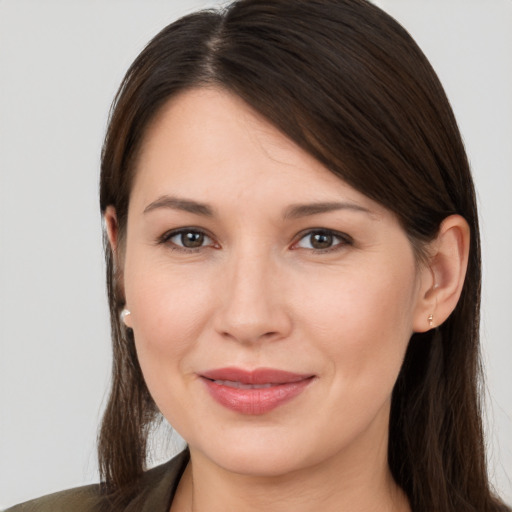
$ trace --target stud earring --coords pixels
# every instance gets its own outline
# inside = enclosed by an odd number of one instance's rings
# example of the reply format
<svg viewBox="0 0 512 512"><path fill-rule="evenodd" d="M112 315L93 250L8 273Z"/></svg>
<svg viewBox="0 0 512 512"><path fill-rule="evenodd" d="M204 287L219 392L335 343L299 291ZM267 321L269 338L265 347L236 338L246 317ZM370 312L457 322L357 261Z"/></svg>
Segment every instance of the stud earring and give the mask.
<svg viewBox="0 0 512 512"><path fill-rule="evenodd" d="M430 314L428 317L429 327L432 328L433 326L433 314Z"/></svg>
<svg viewBox="0 0 512 512"><path fill-rule="evenodd" d="M125 308L125 310L124 308L120 314L120 318L122 322L126 325L126 317L132 313L129 310Z"/></svg>

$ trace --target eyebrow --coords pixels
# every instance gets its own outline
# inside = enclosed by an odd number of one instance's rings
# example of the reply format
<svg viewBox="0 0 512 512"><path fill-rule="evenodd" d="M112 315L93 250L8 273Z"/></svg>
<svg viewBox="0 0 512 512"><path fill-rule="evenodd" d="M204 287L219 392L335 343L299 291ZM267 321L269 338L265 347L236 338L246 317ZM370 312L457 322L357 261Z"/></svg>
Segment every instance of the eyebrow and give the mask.
<svg viewBox="0 0 512 512"><path fill-rule="evenodd" d="M290 205L285 211L283 215L283 219L296 219L308 216L339 210L350 210L365 213L373 216L375 214L366 208L355 203L347 202L318 202L316 203Z"/></svg>
<svg viewBox="0 0 512 512"><path fill-rule="evenodd" d="M156 209L165 208L179 210L199 215L210 217L214 216L213 208L209 205L192 200L183 198L179 198L172 196L164 195L151 203L145 208L143 213L145 214Z"/></svg>
<svg viewBox="0 0 512 512"><path fill-rule="evenodd" d="M287 207L283 214L283 220L295 219L338 210L348 210L365 213L373 216L373 212L362 206L355 203L347 202L316 202L304 204L294 204ZM214 210L210 205L189 199L165 195L160 197L148 205L144 210L144 214L160 208L165 208L184 211L198 215L209 217L214 217Z"/></svg>

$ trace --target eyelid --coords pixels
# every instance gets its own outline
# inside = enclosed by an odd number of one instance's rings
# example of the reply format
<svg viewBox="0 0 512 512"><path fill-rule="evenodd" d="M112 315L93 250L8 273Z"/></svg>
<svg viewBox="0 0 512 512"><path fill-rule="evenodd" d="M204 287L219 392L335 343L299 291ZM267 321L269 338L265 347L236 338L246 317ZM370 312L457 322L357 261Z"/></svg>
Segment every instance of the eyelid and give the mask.
<svg viewBox="0 0 512 512"><path fill-rule="evenodd" d="M310 251L311 253L320 254L338 250L340 250L347 245L353 245L353 239L348 234L334 230L326 228L322 228L310 228L299 233L296 237L296 241L293 243L292 248L293 250L302 249ZM307 237L317 233L327 234L333 237L338 238L341 242L324 249L306 248L302 248L296 247L300 241Z"/></svg>
<svg viewBox="0 0 512 512"><path fill-rule="evenodd" d="M198 228L193 226L183 227L167 231L157 239L157 244L167 244L171 249L183 252L194 253L206 248L212 247L216 248L218 245L210 234L202 228ZM202 234L214 243L208 244L193 248L182 246L170 241L173 237L181 234L191 232Z"/></svg>
<svg viewBox="0 0 512 512"><path fill-rule="evenodd" d="M203 249L212 247L215 248L220 248L220 245L215 241L214 237L202 228L191 226L173 229L166 232L157 239L157 244L168 244L172 250L177 250L183 252L195 253ZM308 236L317 233L327 234L340 240L340 242L324 249L306 248L301 248L317 254L321 254L333 251L340 250L347 245L353 245L353 239L348 234L331 229L318 227L319 228L309 228L300 232L296 236L296 241L292 244L291 249L294 250L300 249L297 246L299 242ZM188 232L200 233L212 241L213 243L193 248L186 247L170 242L170 239L176 236Z"/></svg>

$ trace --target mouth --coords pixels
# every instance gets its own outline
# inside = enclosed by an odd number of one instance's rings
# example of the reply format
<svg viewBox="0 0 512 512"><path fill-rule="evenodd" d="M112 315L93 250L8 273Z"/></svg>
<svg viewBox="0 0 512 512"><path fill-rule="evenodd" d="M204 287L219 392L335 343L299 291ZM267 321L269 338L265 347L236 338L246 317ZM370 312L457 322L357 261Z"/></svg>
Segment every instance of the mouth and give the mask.
<svg viewBox="0 0 512 512"><path fill-rule="evenodd" d="M207 388L211 397L221 405L233 411L243 414L253 415L264 414L286 403L301 394L315 379L315 375L309 374L299 374L281 370L266 368L261 368L250 371L237 368L222 368L204 372L199 376Z"/></svg>
<svg viewBox="0 0 512 512"><path fill-rule="evenodd" d="M234 388L239 389L264 389L279 385L280 383L253 384L245 384L241 382L226 380L211 380L216 384L220 385Z"/></svg>

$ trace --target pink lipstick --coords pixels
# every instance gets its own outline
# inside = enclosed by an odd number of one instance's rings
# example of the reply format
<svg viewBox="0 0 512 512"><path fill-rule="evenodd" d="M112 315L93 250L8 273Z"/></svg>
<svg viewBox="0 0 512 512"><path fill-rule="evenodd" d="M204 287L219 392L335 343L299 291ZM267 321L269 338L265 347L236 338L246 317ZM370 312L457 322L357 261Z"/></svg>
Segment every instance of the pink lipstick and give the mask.
<svg viewBox="0 0 512 512"><path fill-rule="evenodd" d="M298 374L280 370L267 368L261 368L250 371L230 367L211 370L201 373L200 376L212 397L219 403L227 408L243 414L253 415L264 414L285 403L297 396L313 381L315 375L307 374Z"/></svg>

